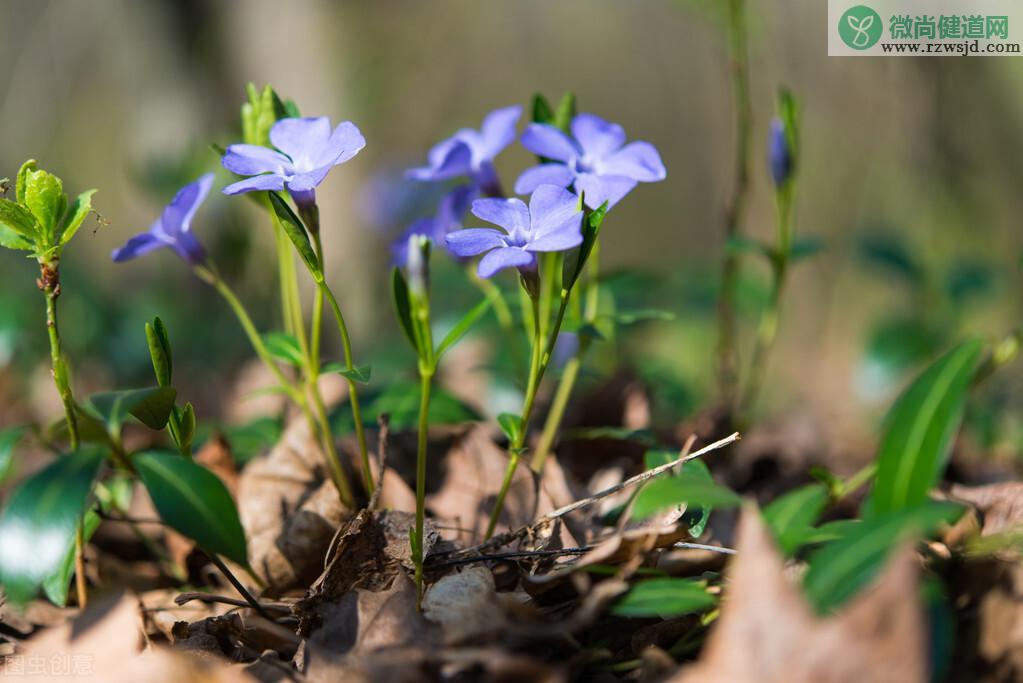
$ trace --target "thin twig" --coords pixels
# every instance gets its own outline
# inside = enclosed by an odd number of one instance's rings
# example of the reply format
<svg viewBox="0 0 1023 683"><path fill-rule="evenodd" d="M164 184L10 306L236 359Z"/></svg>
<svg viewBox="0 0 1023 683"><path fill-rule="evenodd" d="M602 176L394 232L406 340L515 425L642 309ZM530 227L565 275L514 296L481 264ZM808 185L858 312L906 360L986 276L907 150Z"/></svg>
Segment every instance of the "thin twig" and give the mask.
<svg viewBox="0 0 1023 683"><path fill-rule="evenodd" d="M244 599L246 603L256 611L261 616L273 622L273 618L234 575L224 562L214 552L206 552L207 555L213 563L228 580Z"/></svg>
<svg viewBox="0 0 1023 683"><path fill-rule="evenodd" d="M683 549L705 550L718 553L732 555L736 554L736 550L728 547L686 542L678 542L672 545L673 547Z"/></svg>
<svg viewBox="0 0 1023 683"><path fill-rule="evenodd" d="M468 557L463 557L429 564L430 569L466 564L485 561L524 559L535 557L553 557L565 555L582 555L592 550L593 546L556 549L507 552L503 553L481 554Z"/></svg>
<svg viewBox="0 0 1023 683"><path fill-rule="evenodd" d="M200 592L188 592L177 595L174 599L175 604L182 606L193 601L198 601L206 603L216 603L229 605L239 607L249 607L253 605L246 600L233 598L224 596ZM280 612L286 614L291 614L291 606L286 603L259 603L264 610Z"/></svg>

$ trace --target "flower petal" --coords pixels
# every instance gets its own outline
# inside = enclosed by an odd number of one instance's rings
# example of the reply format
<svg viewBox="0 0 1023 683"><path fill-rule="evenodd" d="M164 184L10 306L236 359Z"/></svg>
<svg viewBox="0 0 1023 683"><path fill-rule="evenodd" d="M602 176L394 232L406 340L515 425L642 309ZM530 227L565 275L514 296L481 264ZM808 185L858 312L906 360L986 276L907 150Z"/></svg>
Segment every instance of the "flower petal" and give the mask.
<svg viewBox="0 0 1023 683"><path fill-rule="evenodd" d="M290 157L295 166L303 170L310 170L321 152L327 147L331 136L330 120L326 117L288 118L278 120L271 128L269 136L272 144Z"/></svg>
<svg viewBox="0 0 1023 683"><path fill-rule="evenodd" d="M465 257L474 256L491 249L506 246L505 237L502 233L496 230L487 228L471 228L448 233L445 238L448 249L457 256Z"/></svg>
<svg viewBox="0 0 1023 683"><path fill-rule="evenodd" d="M572 121L570 127L573 135L586 155L601 159L622 147L626 138L625 131L620 125L608 122L596 115L584 113L576 116Z"/></svg>
<svg viewBox="0 0 1023 683"><path fill-rule="evenodd" d="M347 162L362 150L366 144L366 140L356 125L348 120L339 124L334 130L330 137L327 145L315 160L318 166L330 164L336 165Z"/></svg>
<svg viewBox="0 0 1023 683"><path fill-rule="evenodd" d="M574 221L580 224L582 217L582 211L579 204L579 198L573 193L561 187L554 185L545 184L538 187L532 194L529 207L531 224L530 229L530 235L532 239L539 238L561 228L567 221Z"/></svg>
<svg viewBox="0 0 1023 683"><path fill-rule="evenodd" d="M281 176L274 174L264 174L250 177L227 186L222 190L223 194L229 195L233 195L251 191L279 191L284 189L284 181Z"/></svg>
<svg viewBox="0 0 1023 683"><path fill-rule="evenodd" d="M521 142L528 150L540 156L551 159L566 162L579 155L579 151L574 142L567 137L563 132L553 126L533 123L528 126L522 136Z"/></svg>
<svg viewBox="0 0 1023 683"><path fill-rule="evenodd" d="M548 163L532 167L521 174L516 182L514 189L516 194L531 194L540 184L551 184L566 187L572 184L575 175L567 167L559 163Z"/></svg>
<svg viewBox="0 0 1023 683"><path fill-rule="evenodd" d="M442 198L439 203L435 219L439 229L446 233L461 228L466 214L472 201L478 197L478 189L470 184L457 187Z"/></svg>
<svg viewBox="0 0 1023 683"><path fill-rule="evenodd" d="M505 148L514 141L516 134L516 127L522 112L522 106L515 105L491 111L484 119L480 131L485 159L492 160Z"/></svg>
<svg viewBox="0 0 1023 683"><path fill-rule="evenodd" d="M539 252L564 251L579 246L583 240L581 225L582 212L575 218L567 220L544 235L529 242L526 246L527 250Z"/></svg>
<svg viewBox="0 0 1023 683"><path fill-rule="evenodd" d="M482 258L478 266L478 275L483 278L489 278L505 267L519 267L532 265L535 261L535 256L529 252L513 247L504 247L492 250Z"/></svg>
<svg viewBox="0 0 1023 683"><path fill-rule="evenodd" d="M595 174L581 174L576 178L575 185L576 190L583 194L586 206L592 209L597 209L607 200L610 208L615 205L636 186L637 181L623 176L599 176Z"/></svg>
<svg viewBox="0 0 1023 683"><path fill-rule="evenodd" d="M160 248L168 246L168 244L156 236L151 232L145 232L132 237L122 246L112 251L112 260L115 262L122 262L130 260L146 254Z"/></svg>
<svg viewBox="0 0 1023 683"><path fill-rule="evenodd" d="M436 222L434 218L422 218L412 223L391 245L392 265L403 268L406 264L408 255L408 243L411 238L416 235L423 235L435 241L439 238Z"/></svg>
<svg viewBox="0 0 1023 683"><path fill-rule="evenodd" d="M175 237L170 246L177 252L179 256L187 262L196 265L203 263L206 259L206 254L204 249L200 243L191 232L184 232Z"/></svg>
<svg viewBox="0 0 1023 683"><path fill-rule="evenodd" d="M647 142L638 141L630 143L620 150L606 158L601 169L604 174L609 175L624 176L642 182L652 182L666 179L666 170L655 147Z"/></svg>
<svg viewBox="0 0 1023 683"><path fill-rule="evenodd" d="M268 172L275 173L291 173L292 164L289 159L279 152L259 145L239 144L233 144L228 147L222 159L222 165L228 170L240 175L250 176Z"/></svg>
<svg viewBox="0 0 1023 683"><path fill-rule="evenodd" d="M435 145L428 155L430 165L411 169L405 174L411 179L422 181L435 181L444 180L469 173L472 165L472 149L463 141L451 138Z"/></svg>
<svg viewBox="0 0 1023 683"><path fill-rule="evenodd" d="M333 164L328 164L303 173L296 174L285 182L286 187L293 193L298 193L310 191L321 183L333 166Z"/></svg>
<svg viewBox="0 0 1023 683"><path fill-rule="evenodd" d="M163 231L172 238L189 230L191 221L197 210L205 199L211 189L214 178L214 173L207 173L195 181L186 185L180 189L171 202L164 210L161 217L161 223Z"/></svg>
<svg viewBox="0 0 1023 683"><path fill-rule="evenodd" d="M529 211L525 203L518 199L483 198L475 200L472 204L472 213L480 219L497 225L512 233L516 231L526 232L529 228Z"/></svg>

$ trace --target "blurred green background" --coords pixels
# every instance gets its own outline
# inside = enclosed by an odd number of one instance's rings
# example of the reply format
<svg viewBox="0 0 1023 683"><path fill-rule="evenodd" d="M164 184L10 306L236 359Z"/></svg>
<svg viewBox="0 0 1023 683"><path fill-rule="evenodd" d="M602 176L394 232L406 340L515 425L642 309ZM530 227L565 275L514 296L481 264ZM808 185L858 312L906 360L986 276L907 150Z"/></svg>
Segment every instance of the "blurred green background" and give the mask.
<svg viewBox="0 0 1023 683"><path fill-rule="evenodd" d="M181 393L207 418L232 420L249 348L228 309L168 251L115 267L109 251L148 226L179 186L207 170L218 170L218 189L230 180L210 146L239 140L238 110L246 82L269 83L308 114L355 121L369 142L358 158L334 171L319 191L330 279L348 313L360 362L372 363L378 386L415 369L390 314L388 244L412 219L432 213L428 193L402 180L402 169L421 163L430 145L499 106L527 102L536 90L555 100L567 89L576 92L581 108L622 124L631 138L654 142L668 167L668 181L638 187L604 223L602 259L620 307L669 309L678 318L629 328L593 357L588 380L592 388L624 366L647 383L656 418L676 423L713 398L715 290L723 247L724 211L733 187L735 131L724 2L587 0L482 2L459 0L408 1L2 0L0 26L0 176L12 176L29 156L62 178L69 193L95 186L103 224L90 219L63 260L62 328L81 391L151 382L142 323L160 314L170 327ZM770 239L774 213L763 149L776 89L783 84L795 91L804 111L796 231L822 239L825 251L796 267L784 303L784 320L760 412L770 421L805 415L838 451L869 455L877 420L906 374L966 332L1000 336L1017 324L1023 209L1023 59L827 58L824 3L774 0L749 4L749 34L754 118L752 195L746 232ZM3 425L60 414L47 369L42 297L35 290L36 267L17 253L0 252L0 421ZM212 194L193 226L265 330L278 326L270 223L248 202ZM1019 373L1010 369L987 387L974 421L981 446L1015 456L1020 442L1012 411L1020 402ZM750 261L742 287L744 339L748 341L767 283L767 270ZM477 297L455 270L435 281L451 311ZM529 153L514 145L498 159L506 187L530 163ZM481 408L496 410L514 389L494 380ZM505 346L484 347L481 367L512 351Z"/></svg>

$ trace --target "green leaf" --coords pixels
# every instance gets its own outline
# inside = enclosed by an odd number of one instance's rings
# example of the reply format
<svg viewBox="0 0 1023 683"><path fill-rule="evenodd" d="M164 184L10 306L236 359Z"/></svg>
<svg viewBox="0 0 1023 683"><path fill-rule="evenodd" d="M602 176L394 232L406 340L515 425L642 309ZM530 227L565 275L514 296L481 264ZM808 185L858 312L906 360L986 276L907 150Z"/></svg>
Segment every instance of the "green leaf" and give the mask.
<svg viewBox="0 0 1023 683"><path fill-rule="evenodd" d="M516 443L520 435L521 417L515 414L506 412L498 415L497 420L502 431L511 443Z"/></svg>
<svg viewBox="0 0 1023 683"><path fill-rule="evenodd" d="M689 526L689 534L695 538L700 536L705 529L712 511L711 506L688 506L682 518ZM644 466L648 470L664 465L677 459L679 455L677 451L661 449L652 449L646 451L644 455ZM693 460L679 466L689 477L702 479L713 484L713 479L705 463L700 460ZM660 504L656 497L660 495L655 487L653 494L648 492L649 485L640 489L637 495L635 504L643 508L655 507ZM606 517L605 523L616 523L619 515L612 513ZM663 473L661 477L672 477L677 475L670 473ZM624 505L618 513L624 512Z"/></svg>
<svg viewBox="0 0 1023 683"><path fill-rule="evenodd" d="M12 470L13 458L15 447L27 431L27 426L15 426L4 429L0 432L0 484L2 484L10 474Z"/></svg>
<svg viewBox="0 0 1023 683"><path fill-rule="evenodd" d="M162 520L176 531L193 540L204 550L222 555L242 566L248 567L246 540L233 499L221 480L209 470L176 454L152 451L133 456L133 462Z"/></svg>
<svg viewBox="0 0 1023 683"><path fill-rule="evenodd" d="M88 399L84 407L87 412L104 423L109 433L118 434L128 415L132 415L148 427L155 430L163 429L168 421L176 396L176 390L171 387L153 387L142 389L106 392L92 395Z"/></svg>
<svg viewBox="0 0 1023 683"><path fill-rule="evenodd" d="M808 597L819 613L831 612L869 583L877 574L893 548L901 542L931 533L940 525L954 521L963 512L960 505L928 501L922 505L872 517L848 526L840 539L825 546L812 555L804 579L804 588Z"/></svg>
<svg viewBox="0 0 1023 683"><path fill-rule="evenodd" d="M562 275L563 287L570 290L574 285L581 273L599 236L601 226L609 207L608 202L604 203L594 211L584 210L584 218L582 226L583 240L579 248L565 257Z"/></svg>
<svg viewBox="0 0 1023 683"><path fill-rule="evenodd" d="M0 199L0 245L12 249L31 250L35 248L35 244L41 237L41 229L37 220L27 209L15 203L5 199Z"/></svg>
<svg viewBox="0 0 1023 683"><path fill-rule="evenodd" d="M611 320L616 324L625 326L651 320L666 321L674 320L676 316L673 312L659 309L637 309L629 311L619 311L607 316L599 316L602 318L607 318Z"/></svg>
<svg viewBox="0 0 1023 683"><path fill-rule="evenodd" d="M279 419L272 417L261 417L244 424L224 428L224 435L230 446L231 453L238 462L244 463L273 446L280 438L283 430Z"/></svg>
<svg viewBox="0 0 1023 683"><path fill-rule="evenodd" d="M269 191L268 195L272 209L284 231L297 250L300 256L317 282L323 282L323 274L303 223L279 193Z"/></svg>
<svg viewBox="0 0 1023 683"><path fill-rule="evenodd" d="M282 332L269 332L262 337L267 350L271 356L283 362L296 367L302 367L306 361L299 343L295 337L289 334Z"/></svg>
<svg viewBox="0 0 1023 683"><path fill-rule="evenodd" d="M717 598L706 591L706 582L702 580L679 578L656 578L636 582L625 595L614 603L610 610L612 614L622 617L654 617L669 618L691 613L706 611L717 604Z"/></svg>
<svg viewBox="0 0 1023 683"><path fill-rule="evenodd" d="M370 382L372 367L367 365L350 368L342 368L337 371L340 375L351 381L366 384Z"/></svg>
<svg viewBox="0 0 1023 683"><path fill-rule="evenodd" d="M60 607L65 607L67 603L70 581L74 573L75 545L73 537L64 557L55 573L44 580L42 587L45 594L52 603ZM82 521L84 543L88 542L99 527L102 519L95 511L90 509L85 514Z"/></svg>
<svg viewBox="0 0 1023 683"><path fill-rule="evenodd" d="M753 253L762 256L769 262L774 262L776 258L776 254L773 246L759 240L742 236L734 236L729 238L725 245L725 249L728 253L735 254Z"/></svg>
<svg viewBox="0 0 1023 683"><path fill-rule="evenodd" d="M796 262L808 258L817 254L824 250L825 246L823 240L817 237L805 237L795 241L790 247L789 256L791 261Z"/></svg>
<svg viewBox="0 0 1023 683"><path fill-rule="evenodd" d="M799 548L814 530L812 526L824 509L828 499L828 489L820 484L811 484L795 490L775 500L763 510L763 517L773 532L783 553L789 555Z"/></svg>
<svg viewBox="0 0 1023 683"><path fill-rule="evenodd" d="M197 424L195 411L192 404L189 402L180 410L179 417L181 446L184 451L191 452Z"/></svg>
<svg viewBox="0 0 1023 683"><path fill-rule="evenodd" d="M159 317L155 317L152 323L146 323L145 332L156 379L160 386L169 386L172 380L173 372L173 364L172 351L166 327Z"/></svg>
<svg viewBox="0 0 1023 683"><path fill-rule="evenodd" d="M971 339L954 348L927 368L896 400L885 421L886 427L882 438L874 487L866 507L868 514L883 514L915 506L925 501L929 492L936 484L945 466L952 442L962 420L967 393L985 346L981 339Z"/></svg>
<svg viewBox="0 0 1023 683"><path fill-rule="evenodd" d="M34 159L29 159L23 163L18 172L16 179L16 199L19 204L24 204L25 200L26 192L27 179L29 172L36 170L38 162Z"/></svg>
<svg viewBox="0 0 1023 683"><path fill-rule="evenodd" d="M392 272L392 287L396 313L407 338L415 351L419 353L412 319L411 306L407 282L400 268L394 268Z"/></svg>
<svg viewBox="0 0 1023 683"><path fill-rule="evenodd" d="M492 303L492 299L488 297L477 304L471 309L452 327L439 344L436 351L436 357L439 359L443 354L457 343L479 320L490 308Z"/></svg>
<svg viewBox="0 0 1023 683"><path fill-rule="evenodd" d="M866 236L860 239L858 245L858 253L861 260L865 263L903 279L914 286L921 285L924 281L924 271L922 267L916 260L911 251L900 238L896 237L897 231L887 230L885 232Z"/></svg>
<svg viewBox="0 0 1023 683"><path fill-rule="evenodd" d="M533 123L550 124L554 121L554 115L552 107L544 95L540 93L536 93L533 97L532 104L532 119Z"/></svg>
<svg viewBox="0 0 1023 683"><path fill-rule="evenodd" d="M695 472L683 469L680 474L673 476L664 476L656 478L644 488L641 495L637 496L632 512L633 519L640 520L647 518L663 510L681 505L715 508L727 508L736 507L741 504L741 497L736 493Z"/></svg>
<svg viewBox="0 0 1023 683"><path fill-rule="evenodd" d="M57 236L58 243L62 246L67 244L72 238L78 230L88 215L92 210L91 197L97 190L93 189L84 192L78 195L67 211L63 223Z"/></svg>
<svg viewBox="0 0 1023 683"><path fill-rule="evenodd" d="M577 111L577 107L575 94L571 92L566 92L560 101L550 123L564 132L568 134L571 122L575 118Z"/></svg>
<svg viewBox="0 0 1023 683"><path fill-rule="evenodd" d="M81 518L103 457L103 449L87 448L57 458L54 462L29 478L13 493L0 519L0 581L8 598L14 603L22 603L32 598L44 581L58 570L74 540L77 524Z"/></svg>
<svg viewBox="0 0 1023 683"><path fill-rule="evenodd" d="M67 208L67 199L64 193L62 181L54 175L42 170L32 170L27 173L25 181L25 193L23 203L32 213L36 218L45 237L45 246L52 246L57 244L56 233L57 228Z"/></svg>

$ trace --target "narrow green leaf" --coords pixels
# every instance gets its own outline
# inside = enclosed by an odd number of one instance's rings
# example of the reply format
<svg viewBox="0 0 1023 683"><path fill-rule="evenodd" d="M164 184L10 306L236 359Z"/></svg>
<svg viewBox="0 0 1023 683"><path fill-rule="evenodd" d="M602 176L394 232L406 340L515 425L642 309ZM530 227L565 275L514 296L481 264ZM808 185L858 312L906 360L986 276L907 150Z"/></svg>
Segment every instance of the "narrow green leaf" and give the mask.
<svg viewBox="0 0 1023 683"><path fill-rule="evenodd" d="M646 485L641 495L637 497L632 512L633 519L640 520L647 518L663 510L681 505L696 506L711 508L729 508L741 505L741 497L736 493L695 472L684 470L676 476L661 476Z"/></svg>
<svg viewBox="0 0 1023 683"><path fill-rule="evenodd" d="M29 159L23 163L18 172L16 179L16 199L19 204L24 204L26 195L26 190L27 180L29 172L36 170L38 162L34 159Z"/></svg>
<svg viewBox="0 0 1023 683"><path fill-rule="evenodd" d="M953 522L962 512L962 507L951 503L929 501L918 506L872 517L845 527L841 538L825 546L812 555L804 579L805 592L819 613L831 612L864 587L876 576L893 548L902 542L932 533L940 524Z"/></svg>
<svg viewBox="0 0 1023 683"><path fill-rule="evenodd" d="M763 510L763 517L773 532L783 553L789 556L801 546L814 530L812 526L824 509L828 499L828 492L825 486L818 484L811 484L795 490L775 500Z"/></svg>
<svg viewBox="0 0 1023 683"><path fill-rule="evenodd" d="M436 357L439 358L448 350L456 344L486 313L490 309L493 299L487 298L480 302L467 312L452 328L444 337L437 348Z"/></svg>
<svg viewBox="0 0 1023 683"><path fill-rule="evenodd" d="M507 437L511 443L515 443L520 435L520 430L521 418L515 414L506 412L498 415L497 420L502 431Z"/></svg>
<svg viewBox="0 0 1023 683"><path fill-rule="evenodd" d="M162 520L178 532L193 540L206 551L218 553L243 566L248 567L246 540L233 499L221 480L209 470L176 454L152 451L133 456L133 462Z"/></svg>
<svg viewBox="0 0 1023 683"><path fill-rule="evenodd" d="M540 93L536 93L533 97L532 104L532 120L534 123L549 124L553 122L554 118L553 110L550 104L544 95Z"/></svg>
<svg viewBox="0 0 1023 683"><path fill-rule="evenodd" d="M262 337L267 350L271 355L278 360L296 367L302 367L306 361L299 343L295 337L289 334L282 332L269 332Z"/></svg>
<svg viewBox="0 0 1023 683"><path fill-rule="evenodd" d="M594 211L585 210L582 227L583 241L579 248L565 257L562 275L564 289L570 289L574 286L586 263L599 236L600 229L609 206L607 201Z"/></svg>
<svg viewBox="0 0 1023 683"><path fill-rule="evenodd" d="M146 323L145 332L156 379L160 386L170 386L173 375L173 358L168 334L165 325L159 317L155 317L152 323Z"/></svg>
<svg viewBox="0 0 1023 683"><path fill-rule="evenodd" d="M109 433L119 433L128 415L132 415L148 427L155 430L163 429L168 421L176 396L176 390L171 387L151 387L142 389L107 392L91 395L83 407L91 415L105 424Z"/></svg>
<svg viewBox="0 0 1023 683"><path fill-rule="evenodd" d="M73 545L77 524L83 513L103 457L103 449L85 448L67 455L63 455L21 484L11 497L0 519L0 583L11 602L23 603L34 596L43 582L57 571L65 557L69 546Z"/></svg>
<svg viewBox="0 0 1023 683"><path fill-rule="evenodd" d="M188 452L191 452L196 429L196 414L193 406L189 401L181 410L179 416L179 422L181 426L180 438L182 443L182 449Z"/></svg>
<svg viewBox="0 0 1023 683"><path fill-rule="evenodd" d="M573 92L566 92L561 99L553 116L552 124L564 132L568 133L571 122L575 117L577 112L576 98Z"/></svg>
<svg viewBox="0 0 1023 683"><path fill-rule="evenodd" d="M655 617L668 618L705 611L717 605L717 598L706 591L706 581L682 578L655 578L636 582L625 595L613 604L610 611L614 615L624 617Z"/></svg>
<svg viewBox="0 0 1023 683"><path fill-rule="evenodd" d="M0 431L0 484L2 484L10 474L12 469L15 447L27 431L27 427L23 426L13 426Z"/></svg>
<svg viewBox="0 0 1023 683"><path fill-rule="evenodd" d="M606 317L611 319L616 324L625 326L647 321L655 320L662 321L670 321L675 319L675 314L670 311L658 309L635 309L637 310L618 311L611 315Z"/></svg>
<svg viewBox="0 0 1023 683"><path fill-rule="evenodd" d="M407 282L400 268L394 268L392 272L392 287L396 313L403 330L414 350L419 351L412 320L411 305Z"/></svg>
<svg viewBox="0 0 1023 683"><path fill-rule="evenodd" d="M954 348L927 368L896 400L886 419L886 428L881 444L874 487L866 507L868 514L882 514L912 507L925 501L929 492L937 483L946 463L953 439L961 424L967 393L984 348L984 342L979 339L971 339Z"/></svg>
<svg viewBox="0 0 1023 683"><path fill-rule="evenodd" d="M323 274L303 223L301 221L284 199L276 192L269 192L268 194L271 206L281 226L315 279L320 283L323 279Z"/></svg>
<svg viewBox="0 0 1023 683"><path fill-rule="evenodd" d="M55 573L44 580L42 587L45 594L52 603L60 607L66 607L71 577L74 573L75 545L73 537L64 557ZM83 536L86 544L90 540L102 521L100 516L93 510L87 510L83 518Z"/></svg>
<svg viewBox="0 0 1023 683"><path fill-rule="evenodd" d="M45 246L52 246L57 243L56 236L57 227L62 219L67 207L67 199L64 193L62 181L54 175L42 170L32 170L27 173L25 184L25 193L23 203L32 213L36 218L45 237Z"/></svg>
<svg viewBox="0 0 1023 683"><path fill-rule="evenodd" d="M350 368L342 368L336 371L339 374L349 380L363 384L369 384L372 372L372 367L367 365Z"/></svg>
<svg viewBox="0 0 1023 683"><path fill-rule="evenodd" d="M58 241L61 246L66 245L72 238L81 226L88 215L92 210L91 199L96 190L92 189L79 194L68 209L66 214L58 236Z"/></svg>
<svg viewBox="0 0 1023 683"><path fill-rule="evenodd" d="M823 240L818 237L805 237L795 241L790 247L789 258L794 262L808 258L817 254L823 251L825 247Z"/></svg>

